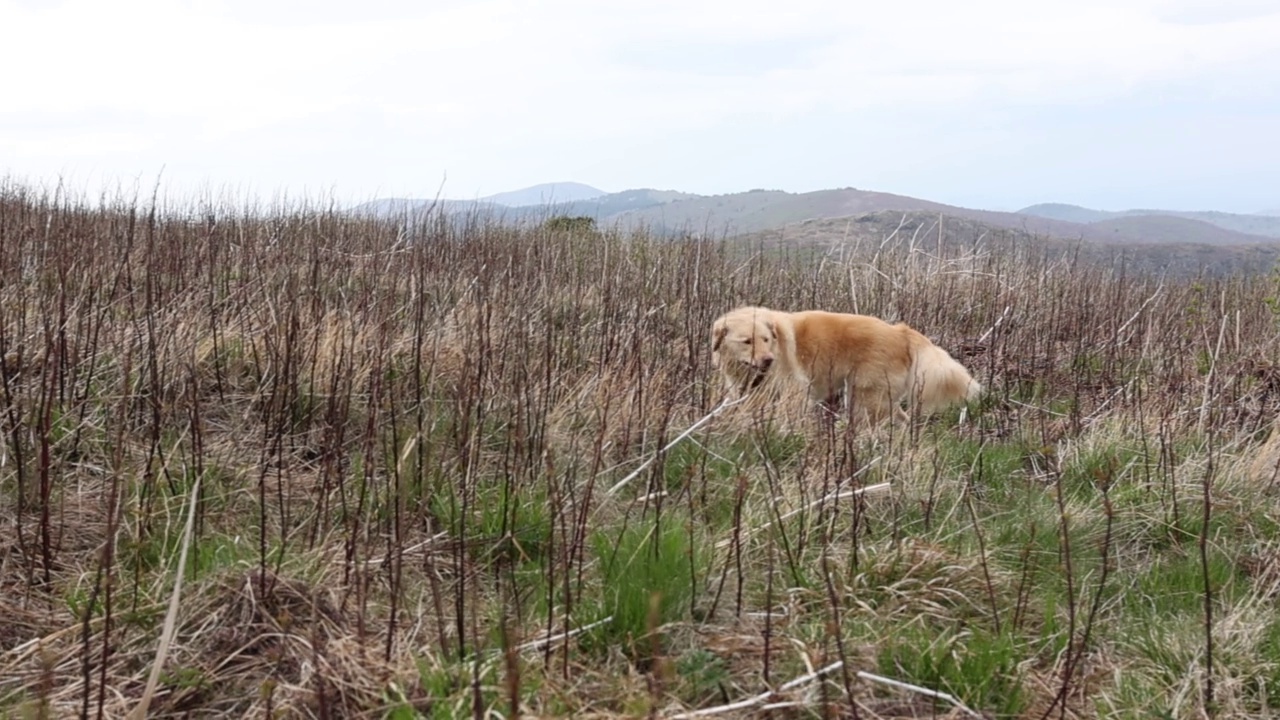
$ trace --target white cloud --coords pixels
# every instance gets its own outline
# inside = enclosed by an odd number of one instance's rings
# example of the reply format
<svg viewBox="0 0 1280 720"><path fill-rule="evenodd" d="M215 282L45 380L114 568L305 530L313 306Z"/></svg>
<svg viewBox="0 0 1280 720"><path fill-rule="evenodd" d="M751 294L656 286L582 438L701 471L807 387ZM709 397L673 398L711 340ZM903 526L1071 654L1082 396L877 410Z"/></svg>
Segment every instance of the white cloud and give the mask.
<svg viewBox="0 0 1280 720"><path fill-rule="evenodd" d="M429 10L413 18L336 24L264 25L215 3L75 0L44 11L0 4L0 21L11 30L0 48L0 64L25 70L11 75L2 110L138 109L157 116L198 117L200 125L224 131L293 122L359 105L414 110L424 119L438 115L452 129L460 113L484 124L499 109L524 115L534 108L562 116L565 96L605 107L622 122L639 107L639 123L776 108L776 98L796 108L837 99L847 106L950 103L987 92L1029 94L1038 102L1123 91L1142 81L1180 76L1228 64L1276 59L1280 12L1243 21L1191 26L1162 22L1160 3L1017 2L857 4L820 0L657 1L615 4L561 0L538 5L500 0ZM614 45L660 56L671 46L734 43L738 54L752 53L752 43L783 39L812 43L806 63L737 77L701 76L696 67L656 69L619 64Z"/></svg>
<svg viewBox="0 0 1280 720"><path fill-rule="evenodd" d="M533 177L541 169L504 163L526 145L553 145L566 155L599 156L601 143L660 143L664 137L755 124L762 134L777 123L836 113L854 123L862 113L934 113L940 118L982 115L1003 107L1092 104L1104 113L1107 104L1176 84L1181 95L1239 98L1278 90L1272 69L1280 65L1280 0L999 0L850 3L845 0L659 0L605 3L595 0L402 2L379 0L364 5L334 0L196 0L68 0L55 5L0 0L0 67L12 68L0 99L0 151L21 171L47 172L74 158L130 175L166 163L178 170L217 167L228 157L245 158L244 175L285 183L314 179L375 185L402 161L437 178L442 171L503 190L501 177ZM298 161L310 142L315 164ZM31 117L58 119L42 128Z"/></svg>

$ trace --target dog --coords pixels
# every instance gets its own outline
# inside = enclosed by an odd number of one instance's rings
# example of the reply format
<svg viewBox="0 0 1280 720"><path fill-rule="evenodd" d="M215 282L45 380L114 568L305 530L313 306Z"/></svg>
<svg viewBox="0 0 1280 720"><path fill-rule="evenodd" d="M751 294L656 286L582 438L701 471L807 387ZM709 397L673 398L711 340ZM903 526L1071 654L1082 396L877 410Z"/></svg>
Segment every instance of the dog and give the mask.
<svg viewBox="0 0 1280 720"><path fill-rule="evenodd" d="M839 409L842 398L874 425L889 417L904 421L910 417L902 404L928 415L949 406L976 400L984 390L967 369L925 336L904 323L891 324L877 317L815 310L787 312L756 306L742 306L725 313L714 321L712 329L712 362L720 371L730 394L744 395L772 376L807 387L810 399L821 402L828 410Z"/></svg>

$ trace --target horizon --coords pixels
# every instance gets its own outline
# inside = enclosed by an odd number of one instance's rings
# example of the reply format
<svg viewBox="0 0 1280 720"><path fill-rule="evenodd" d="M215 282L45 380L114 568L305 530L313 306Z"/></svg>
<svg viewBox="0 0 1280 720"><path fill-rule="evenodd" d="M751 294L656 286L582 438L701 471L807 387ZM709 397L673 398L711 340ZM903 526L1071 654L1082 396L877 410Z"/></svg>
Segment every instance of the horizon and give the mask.
<svg viewBox="0 0 1280 720"><path fill-rule="evenodd" d="M234 205L256 205L297 201L307 203L319 201L330 202L339 201L343 209L350 210L366 204L391 201L421 202L436 199L435 195L381 195L368 197L340 198L332 189L278 188L265 192L244 194L243 189L227 185L214 189L205 184L175 189L160 179L150 185L135 177L129 186L122 178L114 178L92 188L86 183L76 184L61 176L48 179L21 178L8 175L0 177L0 187L15 185L47 193L63 193L83 200L89 197L121 197L128 194L140 199L156 196L162 205L170 207L185 207L201 201L216 199ZM627 187L617 190L607 190L594 183L564 180L537 183L517 188L501 189L489 194L470 197L451 197L440 193L438 200L451 203L485 202L496 196L518 193L553 185L572 184L586 186L600 192L601 196L641 190L684 193L704 198L743 194L760 190L795 195L852 188L860 192L888 194L949 205L962 209L1000 212L1014 214L1038 206L1063 206L1107 213L1154 212L1222 213L1232 215L1280 217L1280 207L1239 212L1207 207L1103 207L1051 200L1006 207L958 204L920 195L854 186L827 187L798 191L774 187L755 187L712 193L700 193L673 187ZM540 202L520 204L495 203L514 208L549 206L570 202L552 197Z"/></svg>
<svg viewBox="0 0 1280 720"><path fill-rule="evenodd" d="M486 201L495 196L528 191L547 186L574 184L588 187L605 195L642 190L689 192L680 188L654 188L630 187L614 190L605 189L592 183L573 180L563 180L538 183L520 188L511 188L488 195L468 198L440 196L440 200L451 202L469 202ZM1107 207L1085 206L1070 203L1048 200L1010 208L958 206L967 209L1015 213L1022 210L1038 206L1057 205L1104 212L1119 213L1129 211L1228 212L1210 208L1132 207ZM751 188L713 194L689 193L703 197L713 197L748 193L759 190L797 194L845 189L852 186L843 186L796 192L780 188ZM416 201L428 200L432 198L398 196L385 196L361 202L392 201ZM1273 216L1280 214L1280 207L1255 212L1235 213L1230 214ZM552 198L546 202L510 206L524 207L565 202ZM886 193L936 202L933 198L922 197L903 193ZM883 193L878 188L852 188L860 192Z"/></svg>
<svg viewBox="0 0 1280 720"><path fill-rule="evenodd" d="M604 190L653 188L716 196L765 187L795 193L852 187L970 208L1010 212L1047 202L1114 212L1132 209L1255 213L1280 210L1280 146L1270 140L1280 115L1280 43L1280 4L1269 0L1145 0L1026 4L986 0L962 8L935 0L860 9L830 0L677 3L671 0L599 6L579 0L557 0L535 11L505 0L411 2L380 0L353 8L337 2L214 0L188 4L125 0L107 7L84 0L39 5L27 0L0 0L0 25L10 30L0 61L20 68L0 109L0 177L39 187L67 186L90 195L126 187L148 194L157 183L166 197L332 197L347 206L390 197L473 199L551 182L581 182ZM25 62L53 44L65 49L41 64ZM875 31L884 27L912 27L910 35Z"/></svg>

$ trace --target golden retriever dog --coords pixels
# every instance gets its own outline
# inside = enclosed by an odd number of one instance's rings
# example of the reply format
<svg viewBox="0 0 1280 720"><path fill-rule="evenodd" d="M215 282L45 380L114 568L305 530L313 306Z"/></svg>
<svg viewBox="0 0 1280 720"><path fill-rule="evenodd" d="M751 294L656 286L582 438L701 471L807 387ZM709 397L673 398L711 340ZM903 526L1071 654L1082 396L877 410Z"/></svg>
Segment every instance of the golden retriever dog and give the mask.
<svg viewBox="0 0 1280 720"><path fill-rule="evenodd" d="M902 323L891 324L876 317L814 310L788 313L754 305L733 309L715 320L712 330L712 359L731 393L744 394L771 376L792 380L808 388L809 397L834 410L844 396L857 412L874 424L890 416L901 420L909 417L902 404L926 414L957 404L977 399L983 388L960 363L918 331Z"/></svg>

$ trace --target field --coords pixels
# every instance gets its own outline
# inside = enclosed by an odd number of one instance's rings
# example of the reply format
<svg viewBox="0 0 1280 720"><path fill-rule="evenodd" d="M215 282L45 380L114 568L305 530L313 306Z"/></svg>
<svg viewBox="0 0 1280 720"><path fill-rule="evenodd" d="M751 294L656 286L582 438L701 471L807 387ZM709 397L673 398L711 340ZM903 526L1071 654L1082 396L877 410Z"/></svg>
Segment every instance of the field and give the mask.
<svg viewBox="0 0 1280 720"><path fill-rule="evenodd" d="M351 218L324 203L200 201L178 209L127 196L89 201L7 185L0 199L0 717L115 717L511 718L516 717L739 717L1262 718L1280 708L1280 509L1272 428L1280 403L1280 289L1275 275L1167 279L1124 272L1026 246L917 247L906 236L822 246L651 237L554 224L515 230L478 219L402 232L393 222ZM989 390L981 403L899 429L858 432L787 399L725 406L710 360L710 323L720 312L744 302L862 312L911 323L962 360Z"/></svg>

